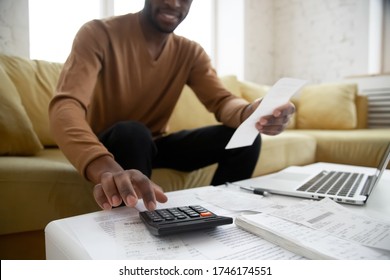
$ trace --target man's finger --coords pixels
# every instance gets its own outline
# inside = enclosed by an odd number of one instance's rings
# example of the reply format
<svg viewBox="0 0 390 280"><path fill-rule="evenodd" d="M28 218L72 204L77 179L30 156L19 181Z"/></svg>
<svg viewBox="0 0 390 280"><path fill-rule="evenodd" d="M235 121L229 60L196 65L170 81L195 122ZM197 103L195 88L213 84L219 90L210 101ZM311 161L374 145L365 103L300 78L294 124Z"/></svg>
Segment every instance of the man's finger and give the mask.
<svg viewBox="0 0 390 280"><path fill-rule="evenodd" d="M112 173L107 172L101 175L101 185L102 189L110 204L110 205L115 207L120 205L122 201L122 199L119 193L118 192Z"/></svg>
<svg viewBox="0 0 390 280"><path fill-rule="evenodd" d="M101 184L98 184L94 186L93 193L95 200L100 207L105 210L108 210L112 208L111 204L107 198L104 192Z"/></svg>
<svg viewBox="0 0 390 280"><path fill-rule="evenodd" d="M156 207L156 202L155 189L152 185L152 183L149 179L148 177L147 177L139 171L137 170L127 170L130 174L131 181L133 186L137 189L137 191L141 193L141 196L144 202L145 206L149 211L153 211Z"/></svg>
<svg viewBox="0 0 390 280"><path fill-rule="evenodd" d="M126 206L133 207L135 206L138 200L138 196L137 195L134 187L131 180L131 174L127 171L123 171L125 172L121 172L114 174L113 179L115 183L116 187L121 198L124 202Z"/></svg>
<svg viewBox="0 0 390 280"><path fill-rule="evenodd" d="M288 103L279 107L274 110L273 115L275 117L285 116L294 114L296 109L294 104L290 102L291 103Z"/></svg>
<svg viewBox="0 0 390 280"><path fill-rule="evenodd" d="M152 181L151 182L153 187L155 191L156 200L161 203L163 203L167 202L168 198L164 193L163 189Z"/></svg>

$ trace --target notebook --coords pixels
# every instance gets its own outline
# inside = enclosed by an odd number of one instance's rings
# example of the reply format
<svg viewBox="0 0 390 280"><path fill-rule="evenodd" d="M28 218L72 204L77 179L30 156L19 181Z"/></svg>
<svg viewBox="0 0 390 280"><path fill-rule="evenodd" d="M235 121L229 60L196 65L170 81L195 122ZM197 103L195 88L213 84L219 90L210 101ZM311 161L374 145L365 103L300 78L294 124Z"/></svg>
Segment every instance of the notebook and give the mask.
<svg viewBox="0 0 390 280"><path fill-rule="evenodd" d="M261 191L265 191L270 193L286 195L305 198L320 199L328 197L337 202L350 204L363 205L366 203L368 198L378 183L390 160L390 142L374 174L361 173L352 171L351 169L345 171L335 170L323 170L318 173L307 175L303 178L303 174L295 173L287 170L275 174L265 181L252 182L252 188Z"/></svg>

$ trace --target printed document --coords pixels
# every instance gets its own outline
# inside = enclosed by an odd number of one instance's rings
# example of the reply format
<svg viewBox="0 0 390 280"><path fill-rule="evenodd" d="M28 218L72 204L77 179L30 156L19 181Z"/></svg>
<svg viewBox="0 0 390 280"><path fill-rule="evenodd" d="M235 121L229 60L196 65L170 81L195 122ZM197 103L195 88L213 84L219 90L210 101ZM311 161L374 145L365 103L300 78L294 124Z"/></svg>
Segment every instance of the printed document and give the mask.
<svg viewBox="0 0 390 280"><path fill-rule="evenodd" d="M107 211L101 211L64 220L70 229L78 229L73 232L92 259L177 259L181 260L194 259L302 259L302 257L243 230L239 229L233 224L211 229L168 236L158 237L151 235L138 215L138 211L146 210L143 204L141 200L137 205L138 210L126 207L122 207ZM235 216L240 212L233 210L238 208L236 204L238 194L247 199L249 208L254 212L255 205L261 208L269 204L261 204L261 196L250 195L246 193L236 193L223 188L223 192L214 187L205 187L192 190L180 191L169 193L169 202L162 204L158 203L158 207L163 208L198 204L220 215ZM217 203L224 209L201 199L207 197L208 201L213 201L212 197L218 197L221 201ZM241 203L240 211L245 209L245 204Z"/></svg>
<svg viewBox="0 0 390 280"><path fill-rule="evenodd" d="M304 225L317 230L321 230L341 238L367 246L379 249L390 250L390 224L381 222L363 215L354 214L346 208L330 199L326 198L319 201L304 201L270 213L269 214Z"/></svg>
<svg viewBox="0 0 390 280"><path fill-rule="evenodd" d="M235 221L236 225L286 249L297 254L310 259L331 259L354 260L361 260L365 259L370 260L390 259L390 252L371 248L348 240L343 239L323 231L317 230L264 213L250 215L243 215L236 218Z"/></svg>
<svg viewBox="0 0 390 280"><path fill-rule="evenodd" d="M316 201L304 200L298 203L279 208L271 207L263 209L262 213L253 215L243 215L236 218L235 222L238 226L256 234L269 241L279 245L297 254L314 259L390 259L390 224L385 223L370 218L363 215L354 214L346 208L330 199L326 198L320 201Z"/></svg>
<svg viewBox="0 0 390 280"><path fill-rule="evenodd" d="M287 103L293 95L297 93L307 82L306 80L303 80L291 78L282 78L276 82L263 99L257 109L252 113L250 117L243 122L237 129L230 140L225 149L229 149L253 145L254 141L258 134L258 132L255 126L256 122L263 116L272 115L274 109Z"/></svg>

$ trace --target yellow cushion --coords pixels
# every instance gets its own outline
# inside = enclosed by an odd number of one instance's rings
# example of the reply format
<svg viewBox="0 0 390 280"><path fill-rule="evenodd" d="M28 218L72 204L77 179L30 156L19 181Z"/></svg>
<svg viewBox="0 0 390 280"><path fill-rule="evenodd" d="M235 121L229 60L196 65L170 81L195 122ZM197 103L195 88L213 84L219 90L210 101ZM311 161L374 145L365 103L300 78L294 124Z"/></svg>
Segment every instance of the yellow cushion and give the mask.
<svg viewBox="0 0 390 280"><path fill-rule="evenodd" d="M316 145L315 162L329 162L334 163L355 165L359 166L376 167L378 166L390 139L390 129L385 129L381 128L375 129L369 128L371 129L355 129L346 131L344 130L300 130L300 134L305 134L311 136L316 139ZM388 168L390 168L390 164L389 162Z"/></svg>
<svg viewBox="0 0 390 280"><path fill-rule="evenodd" d="M240 86L240 84L236 76L234 75L227 75L225 76L221 76L220 79L225 88L229 91L236 96L242 97Z"/></svg>
<svg viewBox="0 0 390 280"><path fill-rule="evenodd" d="M0 218L1 224L0 231L0 235L14 233L38 230L42 230L50 221L67 217L98 211L99 207L95 201L92 192L93 188L93 184L84 179L67 160L61 151L57 148L47 148L42 150L32 157L22 157L16 156L4 157L0 157L0 196L2 200L0 207Z"/></svg>
<svg viewBox="0 0 390 280"><path fill-rule="evenodd" d="M251 102L259 98L264 97L270 88L270 86L264 85L260 85L252 82L246 81L241 81L239 82L240 86L240 89L242 97L248 101Z"/></svg>
<svg viewBox="0 0 390 280"><path fill-rule="evenodd" d="M0 143L0 155L31 155L37 152L43 148L37 136L34 131L30 120L21 102L21 100L15 87L5 72L1 63L0 64L0 136L1 134Z"/></svg>
<svg viewBox="0 0 390 280"><path fill-rule="evenodd" d="M240 85L241 94L243 98L250 102L252 102L257 99L265 96L271 87L267 85L260 85L252 82L246 81L239 81ZM287 129L294 129L296 121L295 114L294 114L290 120L289 125L288 123ZM291 101L295 104L297 102L294 100Z"/></svg>
<svg viewBox="0 0 390 280"><path fill-rule="evenodd" d="M357 124L357 128L362 129L367 128L368 108L368 99L366 95L357 95L356 101L357 115L357 119L358 123Z"/></svg>
<svg viewBox="0 0 390 280"><path fill-rule="evenodd" d="M357 125L356 99L357 91L357 84L323 84L319 85L306 86L302 91L299 98L299 104L297 112L297 127L300 129L354 129Z"/></svg>
<svg viewBox="0 0 390 280"><path fill-rule="evenodd" d="M218 122L215 118L214 114L210 113L200 101L190 87L186 85L183 89L182 93L174 110L170 119L168 128L169 132L173 132L178 131L184 129L192 129L201 127L207 125L211 125L218 124ZM239 83L236 76L229 75L220 78L223 85L232 93L237 96L241 96Z"/></svg>
<svg viewBox="0 0 390 280"><path fill-rule="evenodd" d="M54 90L57 83L60 72L62 68L62 64L58 63L52 63L44 61L24 59L25 58L0 55L0 62L3 66L9 77L15 86L24 107L32 123L34 130L41 142L45 146L56 145L50 134L49 130L48 105L54 93Z"/></svg>
<svg viewBox="0 0 390 280"><path fill-rule="evenodd" d="M316 138L300 133L295 130L289 130L275 136L266 135L262 135L262 144L260 156L252 176L253 177L261 176L267 174L278 171L286 167L294 165L307 165L315 162L316 146Z"/></svg>

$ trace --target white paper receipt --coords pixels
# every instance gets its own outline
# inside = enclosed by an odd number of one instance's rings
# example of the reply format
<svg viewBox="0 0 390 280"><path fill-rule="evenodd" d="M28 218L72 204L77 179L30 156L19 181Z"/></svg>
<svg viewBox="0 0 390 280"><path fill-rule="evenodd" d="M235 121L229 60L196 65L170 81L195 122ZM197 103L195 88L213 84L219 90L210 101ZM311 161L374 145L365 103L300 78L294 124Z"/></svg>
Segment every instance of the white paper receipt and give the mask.
<svg viewBox="0 0 390 280"><path fill-rule="evenodd" d="M293 95L297 93L307 82L306 80L297 79L291 78L282 78L276 82L263 99L258 108L252 113L250 117L243 122L237 129L230 140L225 149L230 149L252 145L254 141L258 134L258 132L255 126L256 122L263 116L272 115L274 109L287 103Z"/></svg>

